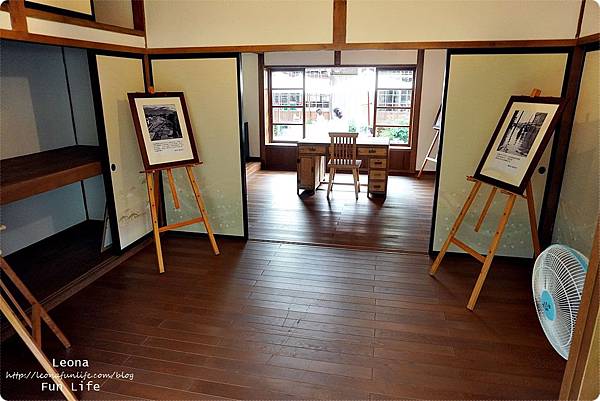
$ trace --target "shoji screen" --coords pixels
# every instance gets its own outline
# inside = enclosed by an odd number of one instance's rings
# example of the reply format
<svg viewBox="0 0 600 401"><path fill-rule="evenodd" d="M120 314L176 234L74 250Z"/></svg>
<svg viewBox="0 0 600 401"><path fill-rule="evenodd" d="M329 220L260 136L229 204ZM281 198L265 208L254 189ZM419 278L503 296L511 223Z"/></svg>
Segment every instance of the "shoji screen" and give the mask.
<svg viewBox="0 0 600 401"><path fill-rule="evenodd" d="M143 64L141 58L132 58L97 55L96 60L98 76L98 86L101 98L101 102L111 174L112 187L120 247L123 249L152 230L145 176L141 173L143 166L133 124L127 96L127 92L144 92Z"/></svg>
<svg viewBox="0 0 600 401"><path fill-rule="evenodd" d="M594 218L599 213L599 148L600 134L598 130L600 122L600 95L599 91L600 65L600 51L596 50L586 54L582 79L576 109L565 173L563 181L558 213L553 235L553 241L571 246L588 256L591 251L596 220Z"/></svg>
<svg viewBox="0 0 600 401"><path fill-rule="evenodd" d="M473 184L466 182L465 177L473 174L486 146L511 95L521 94L528 95L532 88L541 88L543 96L560 96L568 55L564 53L551 54L450 54L447 82L447 88L438 189L436 193L436 209L434 213L433 251L439 250L449 231ZM479 233L474 232L473 228L489 192L489 186L483 188L462 225L457 237L482 253L487 253L487 248L495 231L505 203L506 195L498 194L495 203ZM506 256L529 257L533 255L526 202L520 198L516 204L501 242L497 254ZM536 210L539 215L547 175L536 172L533 177L536 206ZM551 145L538 165L547 167ZM463 252L452 245L450 251Z"/></svg>
<svg viewBox="0 0 600 401"><path fill-rule="evenodd" d="M246 179L242 177L242 161L240 153L240 112L238 78L238 61L236 57L213 58L157 59L152 60L152 74L156 91L183 91L189 111L195 139L202 165L196 167L194 171L204 198L214 233L238 236L245 236L244 214L245 196L243 188ZM195 200L185 173L182 169L176 169L174 173L181 205L179 211L174 208L171 194L165 178L164 184L167 221L170 223L199 216ZM180 228L181 231L205 232L204 227L200 224Z"/></svg>

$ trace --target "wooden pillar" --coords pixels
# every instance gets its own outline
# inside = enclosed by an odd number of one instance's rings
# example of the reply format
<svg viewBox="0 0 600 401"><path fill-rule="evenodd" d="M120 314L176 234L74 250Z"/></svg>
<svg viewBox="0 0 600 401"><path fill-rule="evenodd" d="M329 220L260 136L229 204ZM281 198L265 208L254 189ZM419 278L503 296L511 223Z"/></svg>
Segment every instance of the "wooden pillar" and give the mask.
<svg viewBox="0 0 600 401"><path fill-rule="evenodd" d="M417 149L419 132L420 112L422 89L424 62L424 50L419 48L417 55L417 65L414 78L415 81L413 97L413 107L410 137L411 143L411 148L409 166L410 173L415 173L416 169Z"/></svg>
<svg viewBox="0 0 600 401"><path fill-rule="evenodd" d="M132 7L133 21L134 29L141 30L145 31L145 19L144 4L144 0L132 0Z"/></svg>
<svg viewBox="0 0 600 401"><path fill-rule="evenodd" d="M265 89L264 74L264 53L258 53L258 83L259 97L258 102L259 124L259 135L260 149L261 169L267 169L266 156L266 135L265 112L265 98L264 93Z"/></svg>
<svg viewBox="0 0 600 401"><path fill-rule="evenodd" d="M575 111L576 102L583 69L583 63L585 55L585 51L582 47L578 46L574 48L567 65L567 81L563 95L565 99L565 104L561 118L558 127L555 132L551 156L549 165L544 197L541 209L539 228L540 245L543 249L551 244L553 231L558 208L562 183L564 175Z"/></svg>
<svg viewBox="0 0 600 401"><path fill-rule="evenodd" d="M26 14L24 0L9 0L8 3L9 9L12 28L13 31L24 32L28 32Z"/></svg>
<svg viewBox="0 0 600 401"><path fill-rule="evenodd" d="M346 44L346 29L347 7L347 0L334 0L333 7L333 44L335 45Z"/></svg>

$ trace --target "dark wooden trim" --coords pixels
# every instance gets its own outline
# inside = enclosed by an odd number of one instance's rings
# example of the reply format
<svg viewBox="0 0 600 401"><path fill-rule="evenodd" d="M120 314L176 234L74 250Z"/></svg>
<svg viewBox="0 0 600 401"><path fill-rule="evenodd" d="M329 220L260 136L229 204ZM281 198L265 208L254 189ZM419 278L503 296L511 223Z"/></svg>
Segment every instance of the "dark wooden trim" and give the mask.
<svg viewBox="0 0 600 401"><path fill-rule="evenodd" d="M237 67L236 71L237 77L238 112L238 119L240 142L240 169L242 189L242 195L243 231L243 238L247 241L249 234L248 203L246 168L246 157L245 150L246 146L245 142L243 114L243 97L242 74L243 73L242 66L242 60L241 53L236 54L236 63Z"/></svg>
<svg viewBox="0 0 600 401"><path fill-rule="evenodd" d="M420 113L424 64L424 49L419 49L417 55L417 67L415 72L416 76L416 80L413 94L412 105L412 120L410 130L411 139L410 140L411 147L410 164L410 171L414 173L416 170L416 163L419 133Z"/></svg>
<svg viewBox="0 0 600 401"><path fill-rule="evenodd" d="M549 162L548 175L540 214L539 229L540 245L544 248L551 244L553 231L559 203L562 184L567 158L577 99L585 55L584 49L576 46L569 55L565 76L562 96L564 100L564 107L554 137L551 157Z"/></svg>
<svg viewBox="0 0 600 401"><path fill-rule="evenodd" d="M443 147L444 131L446 111L446 107L448 95L448 91L449 75L452 51L448 51L446 56L445 71L443 90L443 95L441 109L441 128L438 140L438 153L436 157L437 161L437 164L435 172L435 186L433 202L432 214L428 252L431 257L437 252L433 250L434 243L438 202L440 177L442 165L442 158L441 158Z"/></svg>
<svg viewBox="0 0 600 401"><path fill-rule="evenodd" d="M334 66L341 66L341 51L337 50L335 51L334 52Z"/></svg>
<svg viewBox="0 0 600 401"><path fill-rule="evenodd" d="M592 251L589 260L588 270L586 275L582 297L576 322L567 362L565 369L559 397L559 400L575 400L580 399L580 391L583 383L585 368L592 348L593 334L596 324L599 308L599 300L600 288L598 276L599 276L599 266L600 218L597 222ZM599 373L595 371L591 375Z"/></svg>
<svg viewBox="0 0 600 401"><path fill-rule="evenodd" d="M57 15L90 21L95 21L95 13L93 0L89 0L90 2L90 14L74 11L64 8L52 6L47 5L25 0L25 6L27 10L37 10Z"/></svg>
<svg viewBox="0 0 600 401"><path fill-rule="evenodd" d="M17 31L0 29L0 37L4 40L11 40L52 45L89 49L105 50L106 51L124 53L133 53L131 54L141 55L145 53L145 48L128 46L74 39L43 35Z"/></svg>
<svg viewBox="0 0 600 401"><path fill-rule="evenodd" d="M143 57L144 76L145 88L146 92L150 94L150 90L153 86L153 83L151 69L151 64L149 60L149 57L146 53Z"/></svg>
<svg viewBox="0 0 600 401"><path fill-rule="evenodd" d="M13 31L18 32L27 32L28 30L26 17L26 13L24 4L24 0L8 0L8 9L10 13L11 25ZM0 35L5 38L4 34Z"/></svg>
<svg viewBox="0 0 600 401"><path fill-rule="evenodd" d="M131 0L132 4L133 24L135 30L143 31L145 35L146 26L145 25L145 17L144 0Z"/></svg>
<svg viewBox="0 0 600 401"><path fill-rule="evenodd" d="M347 0L333 0L333 44L345 44L346 42L347 4Z"/></svg>
<svg viewBox="0 0 600 401"><path fill-rule="evenodd" d="M256 45L226 46L190 47L168 48L147 48L149 54L174 54L197 53L244 52L253 52L257 53L266 52L291 51L348 50L397 50L440 49L489 49L520 48L574 47L577 43L577 39L548 39L544 40L509 40L487 41L443 41L403 42L353 43L337 44L331 43L309 44Z"/></svg>
<svg viewBox="0 0 600 401"><path fill-rule="evenodd" d="M577 40L577 45L583 45L594 44L598 45L600 41L600 33L595 33L597 34L594 34L582 37Z"/></svg>
<svg viewBox="0 0 600 401"><path fill-rule="evenodd" d="M57 22L67 24L108 31L143 37L146 33L142 30L131 29L109 24L102 23L85 19L63 15L37 9L27 8L25 11L27 17Z"/></svg>
<svg viewBox="0 0 600 401"><path fill-rule="evenodd" d="M265 147L266 143L265 111L265 101L264 97L265 89L264 75L265 77L264 62L264 53L258 53L258 92L259 97L258 102L259 124L259 131L260 153L261 168L264 169L267 167L266 162L266 151Z"/></svg>
<svg viewBox="0 0 600 401"><path fill-rule="evenodd" d="M584 15L584 12L586 4L586 0L581 0L581 4L580 9L575 36L575 38L579 38L581 31L582 24Z"/></svg>

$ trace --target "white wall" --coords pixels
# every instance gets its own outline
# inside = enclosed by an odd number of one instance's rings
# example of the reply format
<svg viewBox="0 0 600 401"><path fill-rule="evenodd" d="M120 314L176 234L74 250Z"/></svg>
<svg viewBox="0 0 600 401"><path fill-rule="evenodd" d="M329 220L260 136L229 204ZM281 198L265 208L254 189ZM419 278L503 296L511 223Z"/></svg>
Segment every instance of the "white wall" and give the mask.
<svg viewBox="0 0 600 401"><path fill-rule="evenodd" d="M300 52L268 52L264 54L264 62L265 66L298 66L321 65L333 65L334 61L334 51L302 51Z"/></svg>
<svg viewBox="0 0 600 401"><path fill-rule="evenodd" d="M426 50L424 56L423 76L419 125L416 168L419 169L426 155L434 135L433 124L442 100L445 73L446 55L446 50ZM435 171L437 166L435 163L427 162L425 171ZM430 157L437 157L438 141L433 150Z"/></svg>
<svg viewBox="0 0 600 401"><path fill-rule="evenodd" d="M205 0L201 1L187 0L170 1L166 0L154 0L145 2L145 10L147 29L148 47L174 47L284 44L313 43L332 43L333 0L268 0Z"/></svg>
<svg viewBox="0 0 600 401"><path fill-rule="evenodd" d="M417 50L350 50L341 52L341 64L352 65L373 65L396 64L417 64Z"/></svg>
<svg viewBox="0 0 600 401"><path fill-rule="evenodd" d="M141 36L127 34L65 23L53 21L30 17L27 17L28 33L78 40L82 40L89 41L142 48L145 48L145 38Z"/></svg>
<svg viewBox="0 0 600 401"><path fill-rule="evenodd" d="M260 142L259 119L259 110L258 105L259 99L258 76L258 55L251 53L244 53L242 56L242 84L243 98L242 100L243 108L242 112L243 116L243 121L248 122L248 129L249 151L250 157L260 157Z"/></svg>
<svg viewBox="0 0 600 401"><path fill-rule="evenodd" d="M600 32L600 8L599 4L597 0L588 0L585 5L584 14L581 28L580 37L591 35Z"/></svg>
<svg viewBox="0 0 600 401"><path fill-rule="evenodd" d="M90 0L27 0L33 3L37 3L42 5L55 7L64 9L70 11L91 15L92 13L92 8Z"/></svg>
<svg viewBox="0 0 600 401"><path fill-rule="evenodd" d="M489 0L485 1L471 0L405 0L401 1L379 0L347 0L347 39L348 43L365 42L455 41L533 39L557 39L574 38L580 9L580 2L568 0L539 0L533 1L511 0Z"/></svg>
<svg viewBox="0 0 600 401"><path fill-rule="evenodd" d="M131 1L127 0L93 0L94 8L95 20L99 22L133 29L133 13Z"/></svg>
<svg viewBox="0 0 600 401"><path fill-rule="evenodd" d="M10 13L6 11L0 11L0 29L12 29L12 26L10 18Z"/></svg>
<svg viewBox="0 0 600 401"><path fill-rule="evenodd" d="M78 49L65 49L64 64L61 47L2 41L0 45L0 145L0 157L4 159L77 144L72 121L74 117L78 142L82 144L97 145L97 140L87 61L86 51ZM2 223L8 227L2 234L1 248L4 254L9 254L85 220L86 216L81 185L77 183L2 206ZM86 187L90 192L88 196L88 208L91 218L102 218L105 201L102 180L97 178L86 181ZM74 113L72 117L67 82L69 78ZM65 73L65 63L69 72Z"/></svg>
<svg viewBox="0 0 600 401"><path fill-rule="evenodd" d="M600 194L599 188L600 128L600 95L599 91L600 81L600 51L594 51L586 54L583 74L578 97L566 166L561 192L557 217L553 234L553 242L565 244L575 248L588 257L591 251L596 221L594 217L598 215Z"/></svg>

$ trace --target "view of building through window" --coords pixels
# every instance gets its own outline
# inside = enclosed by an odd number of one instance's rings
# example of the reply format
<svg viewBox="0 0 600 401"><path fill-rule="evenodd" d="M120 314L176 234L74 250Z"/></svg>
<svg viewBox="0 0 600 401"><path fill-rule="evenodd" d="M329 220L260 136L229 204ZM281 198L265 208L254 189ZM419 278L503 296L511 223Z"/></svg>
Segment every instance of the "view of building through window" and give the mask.
<svg viewBox="0 0 600 401"><path fill-rule="evenodd" d="M328 137L328 132L358 132L360 136L382 136L389 137L392 143L398 145L410 145L410 126L413 90L414 68L342 67L309 67L290 69L271 69L270 74L270 93L272 137L273 141L296 141L303 138Z"/></svg>

